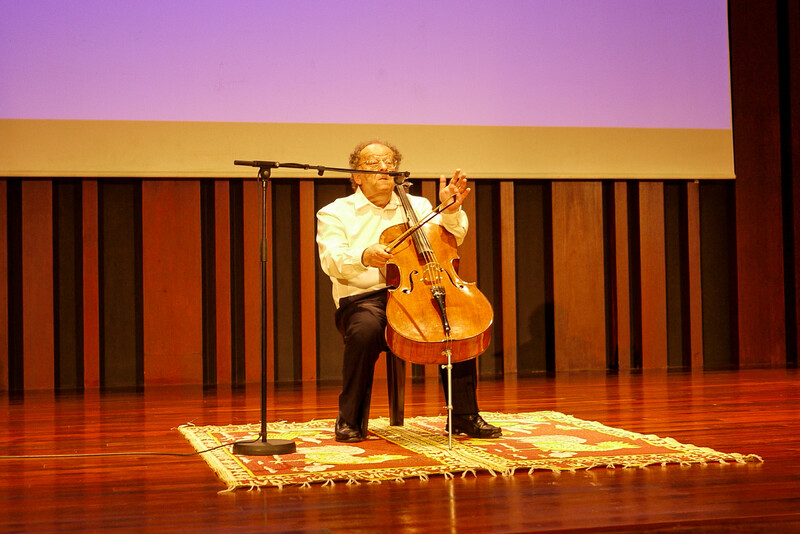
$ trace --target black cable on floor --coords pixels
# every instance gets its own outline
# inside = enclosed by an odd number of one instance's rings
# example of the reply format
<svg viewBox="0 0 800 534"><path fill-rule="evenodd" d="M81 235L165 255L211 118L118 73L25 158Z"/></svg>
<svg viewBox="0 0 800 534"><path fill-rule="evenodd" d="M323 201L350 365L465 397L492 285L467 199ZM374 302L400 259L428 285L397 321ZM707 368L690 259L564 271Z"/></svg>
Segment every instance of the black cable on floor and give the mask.
<svg viewBox="0 0 800 534"><path fill-rule="evenodd" d="M94 453L58 454L32 455L0 456L0 460L29 459L64 458L101 457L122 456L167 456L188 457L202 454L239 443L253 443L261 439L261 435L253 440L246 440L233 442L219 445L205 450L186 453L153 452L151 451L138 452Z"/></svg>

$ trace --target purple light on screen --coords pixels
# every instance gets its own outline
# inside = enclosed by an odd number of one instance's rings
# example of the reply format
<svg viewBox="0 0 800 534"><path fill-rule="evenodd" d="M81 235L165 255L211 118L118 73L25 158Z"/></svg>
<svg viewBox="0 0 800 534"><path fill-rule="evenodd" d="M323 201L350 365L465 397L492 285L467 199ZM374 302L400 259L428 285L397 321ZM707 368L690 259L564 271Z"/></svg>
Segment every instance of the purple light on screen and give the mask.
<svg viewBox="0 0 800 534"><path fill-rule="evenodd" d="M500 2L429 1L377 2L372 1L142 0L136 2L13 0L4 2L0 33L0 118L335 123L448 124L452 125L731 128L726 1L722 0L508 0Z"/></svg>

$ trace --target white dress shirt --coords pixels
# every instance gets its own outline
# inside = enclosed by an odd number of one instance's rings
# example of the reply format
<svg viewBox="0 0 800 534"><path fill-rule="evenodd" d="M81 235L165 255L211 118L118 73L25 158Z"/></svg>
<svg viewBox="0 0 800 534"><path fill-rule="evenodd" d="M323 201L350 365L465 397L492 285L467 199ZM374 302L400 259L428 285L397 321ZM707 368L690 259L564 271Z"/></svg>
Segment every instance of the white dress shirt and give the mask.
<svg viewBox="0 0 800 534"><path fill-rule="evenodd" d="M331 278L333 298L338 309L340 299L386 287L384 269L364 266L361 261L363 250L379 242L379 237L386 228L406 222L402 206L395 192L387 205L381 208L371 203L358 188L354 194L337 199L317 212L317 242L322 270ZM443 213L433 218L429 223L440 224L455 236L458 246L462 243L468 229L468 219L466 213L460 209L454 214ZM421 218L432 211L431 203L424 197L408 195L417 217Z"/></svg>

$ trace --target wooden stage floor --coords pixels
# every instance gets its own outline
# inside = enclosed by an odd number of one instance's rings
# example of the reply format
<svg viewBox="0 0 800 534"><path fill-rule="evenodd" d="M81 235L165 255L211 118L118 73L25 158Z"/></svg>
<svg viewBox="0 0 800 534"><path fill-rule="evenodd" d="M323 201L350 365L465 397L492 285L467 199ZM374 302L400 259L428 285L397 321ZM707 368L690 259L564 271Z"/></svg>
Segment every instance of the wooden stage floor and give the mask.
<svg viewBox="0 0 800 534"><path fill-rule="evenodd" d="M200 457L145 455L0 460L0 532L126 531L139 532L382 532L577 532L800 532L800 376L796 369L626 374L579 374L481 381L479 395L482 410L508 412L553 410L636 432L657 435L721 451L761 455L764 464L650 467L641 469L595 469L573 473L525 472L507 478L481 473L476 477L352 485L319 486L219 493L225 487ZM149 388L144 392L27 393L23 396L0 394L0 434L4 455L149 452L192 453L192 448L175 427L188 422L203 426L260 422L260 393L258 385L239 390L204 390L197 387ZM268 420L298 421L335 417L338 385L305 384L270 387ZM438 382L430 378L407 385L406 416L440 414L442 399ZM372 417L388 415L384 383L376 380Z"/></svg>

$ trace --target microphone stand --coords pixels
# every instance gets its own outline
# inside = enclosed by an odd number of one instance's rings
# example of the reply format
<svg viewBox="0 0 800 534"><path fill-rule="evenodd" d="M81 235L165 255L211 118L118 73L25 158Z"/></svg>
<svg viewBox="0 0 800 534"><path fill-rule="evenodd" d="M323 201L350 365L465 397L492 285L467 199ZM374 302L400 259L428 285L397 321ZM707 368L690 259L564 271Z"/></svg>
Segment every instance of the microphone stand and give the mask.
<svg viewBox="0 0 800 534"><path fill-rule="evenodd" d="M267 415L267 316L267 217L267 184L271 174L271 166L261 166L258 174L261 187L260 204L260 260L261 268L260 273L261 295L261 421L260 440L234 443L233 448L233 454L252 456L261 456L287 454L296 453L296 444L289 440L268 440L266 423Z"/></svg>
<svg viewBox="0 0 800 534"><path fill-rule="evenodd" d="M260 272L261 294L261 426L259 439L251 442L238 442L233 444L233 453L238 455L259 456L290 454L296 452L296 444L290 440L267 440L267 433L267 314L267 238L267 184L271 175L271 170L279 167L316 170L321 177L326 170L353 173L352 169L335 168L294 163L281 163L273 161L247 161L235 160L233 164L255 167L259 167L258 178L261 185L260 208L261 221L260 226L260 258L261 268ZM388 174L397 177L409 176L410 172L386 171L371 171L365 170L360 173Z"/></svg>

